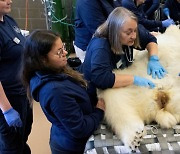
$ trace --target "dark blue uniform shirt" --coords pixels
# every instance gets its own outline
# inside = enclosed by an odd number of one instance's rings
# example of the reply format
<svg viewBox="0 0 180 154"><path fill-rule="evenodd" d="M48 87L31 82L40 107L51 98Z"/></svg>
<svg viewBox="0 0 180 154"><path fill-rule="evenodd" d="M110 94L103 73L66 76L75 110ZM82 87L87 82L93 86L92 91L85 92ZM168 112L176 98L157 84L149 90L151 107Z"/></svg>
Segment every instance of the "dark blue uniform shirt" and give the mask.
<svg viewBox="0 0 180 154"><path fill-rule="evenodd" d="M77 0L76 5L76 9L75 28L75 45L85 51L90 40L91 40L92 36L99 25L100 25L106 20L105 16L105 12L100 5L100 2L96 0Z"/></svg>
<svg viewBox="0 0 180 154"><path fill-rule="evenodd" d="M89 83L88 92L93 103L96 104L97 99L96 92L96 88L103 89L112 88L114 84L115 80L115 75L112 71L117 68L117 64L121 59L124 66L121 68L128 67L132 63L127 61L127 56L129 57L131 55L124 56L126 55L116 55L112 52L111 47L108 40L105 38L100 38L94 37L90 42L87 48L85 59L83 64L79 67L79 71L83 73L85 78L88 82ZM156 42L156 38L149 33L142 25L139 25L139 33L141 49L145 49L148 43L153 42L157 43ZM122 47L127 49L127 46ZM129 48L132 50L132 47Z"/></svg>
<svg viewBox="0 0 180 154"><path fill-rule="evenodd" d="M166 0L164 7L165 8L169 8L170 13L170 17L175 21L179 21L180 23L180 3L177 2L177 0Z"/></svg>
<svg viewBox="0 0 180 154"><path fill-rule="evenodd" d="M20 69L21 59L22 54L23 50L23 46L25 38L24 38L19 29L15 21L10 17L6 15L4 17L4 21L0 21L0 80L2 84L6 94L25 94L25 91L23 87L22 88L22 83L20 82L20 78L18 73Z"/></svg>
<svg viewBox="0 0 180 154"><path fill-rule="evenodd" d="M131 0L122 0L122 6L133 12L138 18L138 23L143 25L146 29L151 30L155 28L159 28L158 27L162 28L162 22L160 21L152 20L148 20L145 16L145 14L144 14L142 5L141 5L137 7L135 3L135 1Z"/></svg>
<svg viewBox="0 0 180 154"><path fill-rule="evenodd" d="M91 40L92 36L97 28L99 26L106 20L108 16L112 11L115 7L121 6L121 0L115 0L117 1L109 0L77 0L76 4L76 8L75 27L75 45L84 51L85 51L87 47L90 40Z"/></svg>
<svg viewBox="0 0 180 154"><path fill-rule="evenodd" d="M148 19L154 19L154 12L159 8L160 4L160 0L145 0L145 4L144 2L143 7L144 12L146 15Z"/></svg>

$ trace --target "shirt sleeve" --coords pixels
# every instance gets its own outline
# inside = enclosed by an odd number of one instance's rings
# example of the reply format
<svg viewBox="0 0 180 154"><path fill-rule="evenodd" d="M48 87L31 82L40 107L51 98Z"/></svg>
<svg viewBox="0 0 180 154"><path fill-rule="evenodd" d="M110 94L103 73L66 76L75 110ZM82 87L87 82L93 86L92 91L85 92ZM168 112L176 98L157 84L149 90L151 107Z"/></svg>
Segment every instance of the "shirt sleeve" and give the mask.
<svg viewBox="0 0 180 154"><path fill-rule="evenodd" d="M97 49L92 53L91 64L91 80L95 85L98 88L103 89L112 88L114 84L115 80L115 75L112 71L113 69L111 63L110 55L111 49L110 51L105 48L101 48Z"/></svg>
<svg viewBox="0 0 180 154"><path fill-rule="evenodd" d="M166 0L164 5L163 8L169 8L171 5L171 0Z"/></svg>
<svg viewBox="0 0 180 154"><path fill-rule="evenodd" d="M145 12L147 16L151 15L153 13L159 8L160 2L159 0L152 0L152 4L150 8Z"/></svg>
<svg viewBox="0 0 180 154"><path fill-rule="evenodd" d="M141 11L139 11L133 0L122 0L122 6L133 12L138 18L138 23L144 25L145 28L150 29L156 28L158 27L162 27L162 22L160 21L150 20L146 19Z"/></svg>
<svg viewBox="0 0 180 154"><path fill-rule="evenodd" d="M139 24L138 26L139 38L140 42L141 50L144 50L148 44L148 43L152 42L157 43L157 39L152 35L151 35L149 31L145 29L143 25Z"/></svg>

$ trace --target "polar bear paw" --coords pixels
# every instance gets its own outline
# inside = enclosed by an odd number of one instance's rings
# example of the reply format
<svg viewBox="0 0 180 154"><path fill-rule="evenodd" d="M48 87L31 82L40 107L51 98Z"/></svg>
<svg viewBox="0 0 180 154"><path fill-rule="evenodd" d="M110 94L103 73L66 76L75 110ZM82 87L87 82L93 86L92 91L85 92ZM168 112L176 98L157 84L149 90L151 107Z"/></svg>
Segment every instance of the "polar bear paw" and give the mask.
<svg viewBox="0 0 180 154"><path fill-rule="evenodd" d="M129 147L131 150L131 152L136 152L138 148L139 147L141 142L143 139L144 134L144 130L140 131L138 131L136 132L134 137L132 141L130 142Z"/></svg>
<svg viewBox="0 0 180 154"><path fill-rule="evenodd" d="M175 117L170 113L166 111L162 110L158 112L156 116L156 122L163 128L171 128L177 124L178 123Z"/></svg>
<svg viewBox="0 0 180 154"><path fill-rule="evenodd" d="M140 145L141 141L142 141L144 136L146 133L147 132L143 129L139 130L132 134L135 134L133 135L128 134L129 137L126 138L125 145L129 150L128 150L130 153L137 152L138 148Z"/></svg>

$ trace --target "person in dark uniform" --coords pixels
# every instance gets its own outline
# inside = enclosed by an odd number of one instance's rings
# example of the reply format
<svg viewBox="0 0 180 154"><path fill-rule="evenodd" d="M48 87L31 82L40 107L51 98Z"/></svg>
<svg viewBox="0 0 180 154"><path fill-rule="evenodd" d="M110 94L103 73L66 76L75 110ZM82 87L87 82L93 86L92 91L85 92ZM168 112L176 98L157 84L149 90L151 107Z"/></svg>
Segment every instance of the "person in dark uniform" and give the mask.
<svg viewBox="0 0 180 154"><path fill-rule="evenodd" d="M30 93L29 95L34 99L40 103L41 107L47 118L52 124L50 136L50 145L52 154L83 154L87 140L93 133L97 128L104 115L105 105L103 100L100 98L95 108L92 105L89 98L86 90L87 86L87 82L85 81L80 73L67 66L67 57L66 59L67 52L64 48L63 44L59 36L52 31L44 30L35 30L27 39L25 45L25 49L22 67L22 74L23 80Z"/></svg>
<svg viewBox="0 0 180 154"><path fill-rule="evenodd" d="M156 31L161 30L159 31L164 31L164 27L165 28L171 25L172 24L174 24L174 21L172 19L168 19L161 21L151 20L147 19L145 14L144 13L142 5L143 4L145 0L122 0L121 2L122 6L133 12L138 18L138 23L143 25L147 30L152 31Z"/></svg>
<svg viewBox="0 0 180 154"><path fill-rule="evenodd" d="M11 7L12 1L10 0L0 0L0 84L1 93L0 98L0 109L1 107L0 114L0 154L30 154L31 152L30 148L26 143L31 130L32 122L32 110L30 106L29 102L27 98L26 91L24 88L18 75L19 73L21 61L21 57L23 50L23 46L25 38L23 36L15 21L14 21L12 17L5 15L11 11Z"/></svg>
<svg viewBox="0 0 180 154"><path fill-rule="evenodd" d="M85 79L89 82L88 91L92 102L96 103L97 99L96 92L96 88L103 89L121 87L127 86L133 84L139 86L146 86L154 89L155 85L152 81L135 75L127 75L129 74L120 75L113 73L113 69L123 69L133 64L133 48L135 47L141 49L147 49L149 53L149 60L147 72L150 76L151 74L153 78L163 78L166 73L165 69L163 67L160 63L158 57L158 51L156 42L156 38L149 33L142 25L138 25L136 16L130 11L122 7L117 7L109 16L107 20L100 26L99 26L94 35L87 48L85 59L83 64L79 68L80 71L83 72ZM139 30L138 30L137 26L139 26Z"/></svg>
<svg viewBox="0 0 180 154"><path fill-rule="evenodd" d="M76 8L75 27L75 39L74 46L75 48L76 56L80 58L81 62L83 62L88 44L97 28L99 26L105 21L114 8L121 5L121 0L115 0L117 1L109 0L90 0L92 1L84 0L77 0L76 4Z"/></svg>
<svg viewBox="0 0 180 154"><path fill-rule="evenodd" d="M145 3L143 5L143 9L145 14L147 18L147 19L152 20L156 19L155 18L155 14L154 14L157 9L159 8L160 4L160 0L145 0Z"/></svg>
<svg viewBox="0 0 180 154"><path fill-rule="evenodd" d="M170 9L169 10L169 15L171 19L172 19L179 24L180 24L180 0L166 0L163 8L165 9L166 8ZM167 18L167 16L165 15L166 20Z"/></svg>

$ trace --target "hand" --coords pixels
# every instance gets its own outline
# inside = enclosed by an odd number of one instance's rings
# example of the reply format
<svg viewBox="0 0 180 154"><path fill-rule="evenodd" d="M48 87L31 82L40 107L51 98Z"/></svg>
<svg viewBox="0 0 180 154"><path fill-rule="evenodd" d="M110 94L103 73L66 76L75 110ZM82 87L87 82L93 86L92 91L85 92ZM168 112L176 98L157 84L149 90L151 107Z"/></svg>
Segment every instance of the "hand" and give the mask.
<svg viewBox="0 0 180 154"><path fill-rule="evenodd" d="M167 27L173 24L174 25L175 24L173 20L174 19L167 19L162 21L162 25L163 27Z"/></svg>
<svg viewBox="0 0 180 154"><path fill-rule="evenodd" d="M134 83L133 81L134 85L140 86L149 87L153 89L155 86L155 84L151 81L145 78L137 76L134 76Z"/></svg>
<svg viewBox="0 0 180 154"><path fill-rule="evenodd" d="M10 126L17 127L22 127L22 122L20 118L20 116L18 112L12 108L10 108L10 109L6 111L3 113L6 121L9 126L12 127Z"/></svg>
<svg viewBox="0 0 180 154"><path fill-rule="evenodd" d="M105 111L105 103L103 99L101 98L99 98L97 103L96 108L98 108L104 111Z"/></svg>
<svg viewBox="0 0 180 154"><path fill-rule="evenodd" d="M160 63L159 60L159 58L155 55L153 56L151 56L149 61L148 64L147 68L147 72L150 76L152 73L152 78L156 79L156 76L160 79L164 77L164 76L167 72Z"/></svg>

